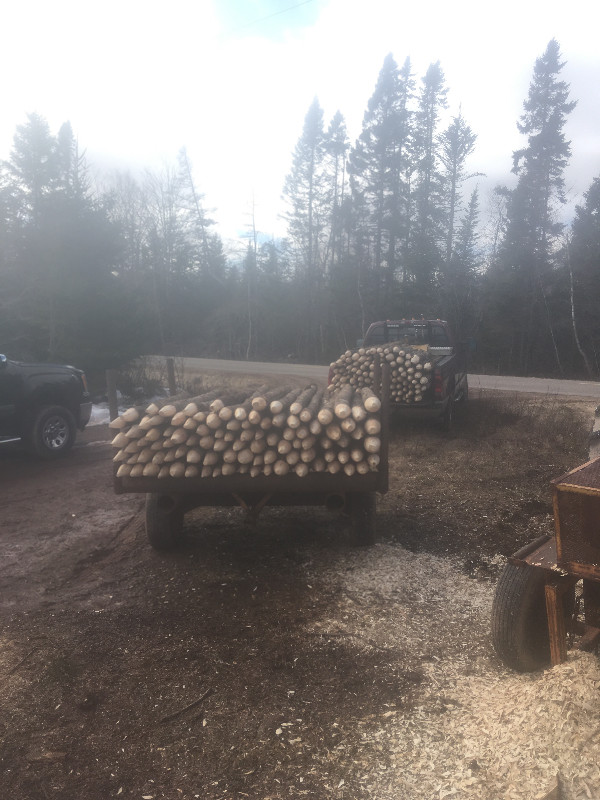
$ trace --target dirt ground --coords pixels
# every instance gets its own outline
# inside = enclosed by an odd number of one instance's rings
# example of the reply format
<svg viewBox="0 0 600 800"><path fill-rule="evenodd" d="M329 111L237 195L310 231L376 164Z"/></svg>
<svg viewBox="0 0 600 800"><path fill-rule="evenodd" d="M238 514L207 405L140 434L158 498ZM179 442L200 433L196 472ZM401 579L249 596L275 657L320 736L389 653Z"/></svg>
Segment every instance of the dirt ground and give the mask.
<svg viewBox="0 0 600 800"><path fill-rule="evenodd" d="M594 403L481 393L471 398L469 411L449 436L429 424L392 422L389 493L378 500L378 545L365 551L354 547L346 518L320 509L265 509L256 527L248 526L237 509L201 509L186 516L184 547L174 554L156 554L145 541L142 495L114 495L109 430L102 426L88 427L68 458L51 464L35 461L14 446L0 450L1 567L0 571L0 796L17 800L102 800L106 798L225 799L333 798L375 800L472 796L443 789L452 782L437 763L444 763L444 742L437 743L438 758L426 763L412 732L424 715L443 715L451 706L436 687L438 664L470 676L507 677L489 641L489 608L503 557L552 527L549 480L585 460ZM492 765L466 748L452 768L480 783L476 796L494 798ZM540 773L539 793L547 789L552 767Z"/></svg>

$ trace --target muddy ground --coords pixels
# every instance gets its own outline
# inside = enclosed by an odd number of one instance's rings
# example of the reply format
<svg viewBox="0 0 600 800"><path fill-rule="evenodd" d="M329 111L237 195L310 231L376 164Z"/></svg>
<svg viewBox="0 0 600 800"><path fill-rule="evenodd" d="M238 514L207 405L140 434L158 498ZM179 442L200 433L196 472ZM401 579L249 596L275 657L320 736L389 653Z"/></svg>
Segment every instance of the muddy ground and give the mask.
<svg viewBox="0 0 600 800"><path fill-rule="evenodd" d="M585 460L593 403L480 393L471 399L469 412L449 436L431 425L394 421L391 437L389 493L378 501L379 543L369 551L355 549L345 517L314 508L265 509L256 527L248 526L237 509L202 509L186 516L184 547L170 555L154 553L145 541L142 495L114 495L108 429L101 426L87 428L69 457L52 464L36 461L13 446L0 450L0 690L0 797L16 800L146 798L221 800L237 798L345 798L351 800L422 797L405 773L410 754L395 728L395 748L387 745L392 725L413 724L430 698L431 663L461 664L466 673L503 671L489 642L488 611L502 558L552 526L549 480ZM476 774L486 766L465 755L464 769Z"/></svg>

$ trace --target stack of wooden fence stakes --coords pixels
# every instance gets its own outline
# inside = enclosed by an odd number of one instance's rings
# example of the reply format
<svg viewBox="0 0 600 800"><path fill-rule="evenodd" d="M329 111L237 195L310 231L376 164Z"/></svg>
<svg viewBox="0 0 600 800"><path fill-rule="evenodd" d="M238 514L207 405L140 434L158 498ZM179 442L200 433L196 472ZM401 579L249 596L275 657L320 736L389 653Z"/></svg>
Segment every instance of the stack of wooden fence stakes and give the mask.
<svg viewBox="0 0 600 800"><path fill-rule="evenodd" d="M413 347L398 342L347 351L331 364L331 385L335 388L348 384L357 388L376 385L377 362L388 363L390 370L390 401L401 403L417 403L423 400L425 393L431 384L433 367L432 358L426 348Z"/></svg>
<svg viewBox="0 0 600 800"><path fill-rule="evenodd" d="M303 388L284 387L273 389L262 386L251 394L235 392L227 393L213 391L194 397L183 395L169 398L164 402L129 408L109 424L117 432L113 440L117 477L184 478L208 478L246 474L250 476L294 474L301 477L313 472L353 475L377 471L380 463L381 437L381 401L373 389L346 384L323 389L313 384Z"/></svg>

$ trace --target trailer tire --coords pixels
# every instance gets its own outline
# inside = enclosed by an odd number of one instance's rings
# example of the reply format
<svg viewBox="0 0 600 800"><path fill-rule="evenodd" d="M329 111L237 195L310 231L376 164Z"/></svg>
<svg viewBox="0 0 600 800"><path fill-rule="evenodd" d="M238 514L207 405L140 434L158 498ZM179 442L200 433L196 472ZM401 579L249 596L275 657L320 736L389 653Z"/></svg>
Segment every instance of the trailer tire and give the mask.
<svg viewBox="0 0 600 800"><path fill-rule="evenodd" d="M517 565L508 563L503 570L497 585L492 607L492 640L495 651L504 663L518 672L531 672L550 665L550 650L545 597L545 574L543 570L527 565ZM567 618L572 615L574 604L574 593L568 591L564 598L564 612Z"/></svg>
<svg viewBox="0 0 600 800"><path fill-rule="evenodd" d="M354 541L359 546L372 546L376 540L376 492L366 492L364 493L353 493L349 495L349 507L352 523L352 530Z"/></svg>
<svg viewBox="0 0 600 800"><path fill-rule="evenodd" d="M163 552L175 549L180 543L182 538L184 514L177 506L169 496L149 492L146 496L145 513L145 525L146 533L149 543L155 550Z"/></svg>

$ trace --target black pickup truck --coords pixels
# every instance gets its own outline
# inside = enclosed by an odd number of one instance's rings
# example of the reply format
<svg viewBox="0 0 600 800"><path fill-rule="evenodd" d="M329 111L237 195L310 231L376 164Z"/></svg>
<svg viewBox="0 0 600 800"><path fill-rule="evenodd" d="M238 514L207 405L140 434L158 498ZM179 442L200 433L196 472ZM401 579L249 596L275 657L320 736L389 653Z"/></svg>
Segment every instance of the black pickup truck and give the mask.
<svg viewBox="0 0 600 800"><path fill-rule="evenodd" d="M416 319L390 320L374 322L369 327L361 344L362 348L394 342L400 342L408 346L426 349L433 367L431 384L419 402L405 403L395 403L396 408L405 409L416 415L421 414L438 418L448 430L452 426L457 403L466 403L468 396L467 363L467 347L463 344L455 341L450 327L446 321L420 318Z"/></svg>
<svg viewBox="0 0 600 800"><path fill-rule="evenodd" d="M22 363L8 359L5 355L0 354L0 440L20 439L36 454L44 458L53 458L66 453L74 443L77 429L83 430L90 418L92 406L84 372L68 365Z"/></svg>

